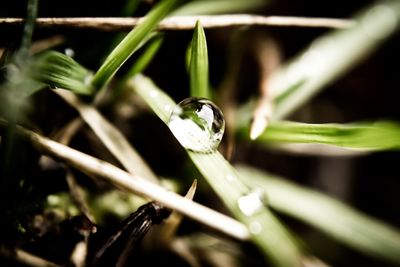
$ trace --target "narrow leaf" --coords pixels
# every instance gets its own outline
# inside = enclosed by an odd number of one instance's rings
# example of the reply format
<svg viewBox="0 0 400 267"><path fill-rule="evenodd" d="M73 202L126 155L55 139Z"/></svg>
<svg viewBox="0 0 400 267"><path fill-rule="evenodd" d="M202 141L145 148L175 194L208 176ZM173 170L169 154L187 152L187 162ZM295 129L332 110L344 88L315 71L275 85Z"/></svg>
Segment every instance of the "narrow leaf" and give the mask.
<svg viewBox="0 0 400 267"><path fill-rule="evenodd" d="M108 82L127 59L131 56L134 51L155 27L172 9L179 0L166 0L162 1L150 11L143 22L132 30L111 53L93 77L92 84L98 91Z"/></svg>
<svg viewBox="0 0 400 267"><path fill-rule="evenodd" d="M203 29L199 21L197 21L193 36L191 45L190 68L190 81L191 97L199 97L210 98L209 86L208 59L207 45L205 34Z"/></svg>
<svg viewBox="0 0 400 267"><path fill-rule="evenodd" d="M400 264L400 231L380 221L370 217L354 209L339 201L320 193L294 184L280 177L274 176L250 167L242 166L237 166L238 171L246 178L245 183L254 186L259 186L265 189L269 197L269 205L273 208L285 214L293 217L313 226L346 245L366 254L389 261L393 263Z"/></svg>
<svg viewBox="0 0 400 267"><path fill-rule="evenodd" d="M126 81L127 78L132 77L138 73L139 73L145 70L146 68L150 63L161 46L164 39L164 35L157 35L151 40L143 52L140 56L134 63L125 76L123 80Z"/></svg>
<svg viewBox="0 0 400 267"><path fill-rule="evenodd" d="M70 90L75 93L79 94L88 95L92 94L94 91L89 82L91 77L91 72L90 72L70 57L64 54L54 51L50 51L42 54L35 58L34 61L30 67L30 75L36 80L44 83L54 88L60 87L61 88Z"/></svg>
<svg viewBox="0 0 400 267"><path fill-rule="evenodd" d="M262 144L273 143L315 143L331 145L352 149L367 151L390 150L400 150L400 124L396 122L386 121L380 121L373 123L364 122L362 123L340 124L312 124L282 121L272 123L262 135L254 141ZM248 130L242 127L239 134L243 137L246 137Z"/></svg>

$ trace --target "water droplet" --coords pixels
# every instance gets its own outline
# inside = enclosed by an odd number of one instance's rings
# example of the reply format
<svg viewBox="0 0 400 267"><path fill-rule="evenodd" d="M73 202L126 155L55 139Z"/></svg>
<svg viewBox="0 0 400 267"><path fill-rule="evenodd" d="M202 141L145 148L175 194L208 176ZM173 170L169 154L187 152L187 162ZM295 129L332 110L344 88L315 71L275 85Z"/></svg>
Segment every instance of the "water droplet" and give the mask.
<svg viewBox="0 0 400 267"><path fill-rule="evenodd" d="M60 196L54 195L48 195L47 197L47 201L49 205L58 205L60 204L62 200L61 200Z"/></svg>
<svg viewBox="0 0 400 267"><path fill-rule="evenodd" d="M262 209L265 206L266 198L264 190L260 188L258 188L240 197L237 202L240 210L247 216L251 216Z"/></svg>
<svg viewBox="0 0 400 267"><path fill-rule="evenodd" d="M229 175L226 175L226 179L231 182L232 180L233 182L234 178L231 174L227 174Z"/></svg>
<svg viewBox="0 0 400 267"><path fill-rule="evenodd" d="M150 91L149 95L151 96L149 97L155 98L160 94L155 90L151 90L153 91Z"/></svg>
<svg viewBox="0 0 400 267"><path fill-rule="evenodd" d="M167 104L164 106L164 110L168 112L169 111L171 110L171 106Z"/></svg>
<svg viewBox="0 0 400 267"><path fill-rule="evenodd" d="M68 56L72 58L75 56L75 52L74 50L70 48L66 48L64 51L64 53Z"/></svg>
<svg viewBox="0 0 400 267"><path fill-rule="evenodd" d="M208 153L217 149L219 144L222 139L225 127L225 121L222 112L215 104L208 100L203 98L196 98L190 97L180 102L172 111L168 125L170 129L182 146L192 151L203 153Z"/></svg>
<svg viewBox="0 0 400 267"><path fill-rule="evenodd" d="M86 75L83 82L85 83L83 84L90 86L91 84L92 79L93 75L92 73L88 73L90 74Z"/></svg>
<svg viewBox="0 0 400 267"><path fill-rule="evenodd" d="M259 221L254 221L250 223L249 228L250 233L255 234L259 234L262 230L262 226Z"/></svg>

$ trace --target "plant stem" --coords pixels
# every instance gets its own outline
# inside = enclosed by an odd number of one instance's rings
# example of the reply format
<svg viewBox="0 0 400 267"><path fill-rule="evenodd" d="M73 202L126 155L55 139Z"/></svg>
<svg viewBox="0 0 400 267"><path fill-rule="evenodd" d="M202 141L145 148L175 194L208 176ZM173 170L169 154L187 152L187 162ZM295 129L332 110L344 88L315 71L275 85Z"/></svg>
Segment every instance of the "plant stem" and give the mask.
<svg viewBox="0 0 400 267"><path fill-rule="evenodd" d="M334 28L350 28L354 26L355 22L349 19L325 18L292 17L286 16L264 16L245 14L238 14L234 15L213 15L191 16L183 16L169 17L162 20L156 28L158 30L190 30L195 28L196 20L200 22L204 28L212 28L231 27L251 25L256 26L303 27ZM127 31L140 24L146 18L140 17L123 18L119 17L81 17L67 18L37 18L36 23L37 27L64 28L90 29L106 31ZM0 25L19 25L25 21L21 18L0 18Z"/></svg>
<svg viewBox="0 0 400 267"><path fill-rule="evenodd" d="M246 226L239 222L229 217L190 200L155 184L147 181L146 179L140 176L130 174L106 162L51 140L25 128L18 126L17 133L28 140L37 149L43 153L92 176L99 177L110 183L116 187L141 196L147 198L160 202L167 207L177 211L199 222L237 239L242 240L247 240L250 236ZM5 127L8 123L0 119L0 127Z"/></svg>

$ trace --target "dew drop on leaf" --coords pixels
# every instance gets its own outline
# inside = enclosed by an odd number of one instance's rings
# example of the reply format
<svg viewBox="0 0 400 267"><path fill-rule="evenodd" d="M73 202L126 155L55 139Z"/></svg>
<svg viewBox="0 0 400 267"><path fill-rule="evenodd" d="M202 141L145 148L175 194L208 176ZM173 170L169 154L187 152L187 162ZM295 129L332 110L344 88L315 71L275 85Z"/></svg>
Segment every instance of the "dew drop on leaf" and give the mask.
<svg viewBox="0 0 400 267"><path fill-rule="evenodd" d="M257 188L240 197L237 202L239 208L242 212L244 214L247 216L251 216L263 209L266 204L266 196L264 190L260 188Z"/></svg>
<svg viewBox="0 0 400 267"><path fill-rule="evenodd" d="M202 98L189 97L177 104L172 111L170 116L168 125L170 129L182 146L191 151L202 153L209 153L216 150L222 139L225 128L225 121L221 111L212 101Z"/></svg>

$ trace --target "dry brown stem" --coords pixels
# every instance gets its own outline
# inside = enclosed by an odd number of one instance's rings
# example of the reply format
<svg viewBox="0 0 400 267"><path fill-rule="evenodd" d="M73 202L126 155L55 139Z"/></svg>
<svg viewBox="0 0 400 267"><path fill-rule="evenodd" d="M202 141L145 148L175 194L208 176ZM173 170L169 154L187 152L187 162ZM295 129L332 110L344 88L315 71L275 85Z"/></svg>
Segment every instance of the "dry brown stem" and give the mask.
<svg viewBox="0 0 400 267"><path fill-rule="evenodd" d="M233 15L215 15L193 16L179 16L167 18L161 21L157 28L159 30L189 30L194 28L197 20L199 20L204 28L215 28L239 26L251 25L256 26L304 27L340 28L348 28L354 26L354 21L345 19L325 18L292 17L278 16L264 16L245 14L237 14ZM37 27L48 27L53 28L62 27L82 29L90 29L106 31L128 31L143 21L143 17L136 18L116 17L81 17L79 18L37 18L36 23ZM0 25L22 25L25 19L19 18L0 18Z"/></svg>

